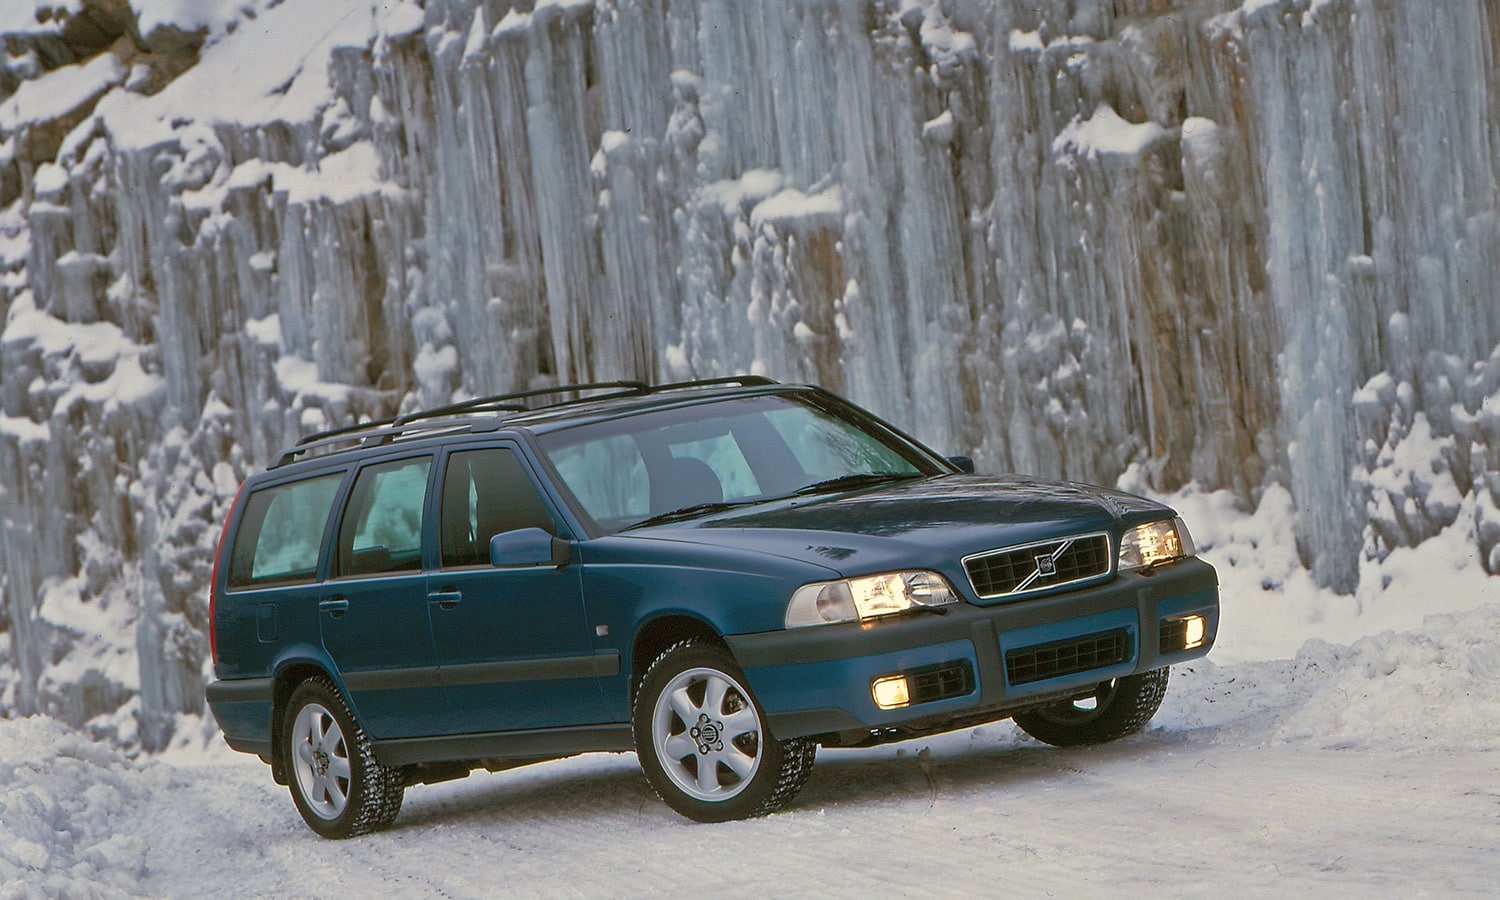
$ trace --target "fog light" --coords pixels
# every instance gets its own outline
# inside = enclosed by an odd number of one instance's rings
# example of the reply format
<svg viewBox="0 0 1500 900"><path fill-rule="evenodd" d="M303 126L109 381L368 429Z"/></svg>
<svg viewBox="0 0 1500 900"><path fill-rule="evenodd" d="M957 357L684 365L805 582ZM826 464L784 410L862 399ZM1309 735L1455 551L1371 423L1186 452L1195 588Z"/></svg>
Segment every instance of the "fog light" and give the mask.
<svg viewBox="0 0 1500 900"><path fill-rule="evenodd" d="M910 704L910 695L907 680L904 676L897 675L879 678L872 682L872 692L874 701L878 708L885 710L900 708Z"/></svg>
<svg viewBox="0 0 1500 900"><path fill-rule="evenodd" d="M1204 644L1206 636L1206 621L1201 615L1192 615L1183 618L1184 634L1184 650L1196 649Z"/></svg>

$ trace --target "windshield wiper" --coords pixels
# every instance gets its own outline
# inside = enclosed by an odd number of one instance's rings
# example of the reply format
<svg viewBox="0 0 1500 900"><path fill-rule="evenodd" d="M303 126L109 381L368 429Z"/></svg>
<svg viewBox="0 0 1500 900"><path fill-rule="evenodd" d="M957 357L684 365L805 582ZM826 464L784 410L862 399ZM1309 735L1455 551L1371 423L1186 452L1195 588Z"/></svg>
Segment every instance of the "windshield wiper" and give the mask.
<svg viewBox="0 0 1500 900"><path fill-rule="evenodd" d="M797 496L846 490L921 477L921 473L855 473L840 476L806 485L792 492L792 496Z"/></svg>
<svg viewBox="0 0 1500 900"><path fill-rule="evenodd" d="M709 513L722 511L760 502L760 500L743 500L739 501L720 501L699 503L659 513L633 523L620 530L629 530L692 518Z"/></svg>

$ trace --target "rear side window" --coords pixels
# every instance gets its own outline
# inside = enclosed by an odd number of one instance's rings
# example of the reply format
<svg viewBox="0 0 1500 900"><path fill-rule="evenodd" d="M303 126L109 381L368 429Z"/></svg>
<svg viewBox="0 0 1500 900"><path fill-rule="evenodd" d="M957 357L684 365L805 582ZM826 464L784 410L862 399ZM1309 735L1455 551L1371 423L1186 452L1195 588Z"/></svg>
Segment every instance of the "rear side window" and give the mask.
<svg viewBox="0 0 1500 900"><path fill-rule="evenodd" d="M322 540L329 513L342 478L342 472L260 490L249 495L231 553L227 584L231 589L311 581L315 578Z"/></svg>
<svg viewBox="0 0 1500 900"><path fill-rule="evenodd" d="M431 457L421 457L368 466L360 470L351 493L340 529L338 573L344 575L365 575L421 569L422 516Z"/></svg>

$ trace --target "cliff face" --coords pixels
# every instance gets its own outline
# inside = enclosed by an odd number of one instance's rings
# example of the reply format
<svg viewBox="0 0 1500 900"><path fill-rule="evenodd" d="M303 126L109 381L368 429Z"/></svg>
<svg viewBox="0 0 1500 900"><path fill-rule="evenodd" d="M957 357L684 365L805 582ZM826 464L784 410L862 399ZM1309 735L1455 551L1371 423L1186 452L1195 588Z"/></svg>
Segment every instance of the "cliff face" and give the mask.
<svg viewBox="0 0 1500 900"><path fill-rule="evenodd" d="M207 579L219 523L240 478L306 430L541 382L618 378L675 379L751 371L823 384L875 409L944 451L972 453L982 467L1111 482L1133 464L1154 487L1230 488L1252 504L1268 483L1291 488L1304 560L1324 584L1352 589L1360 557L1417 542L1465 516L1486 569L1500 571L1500 92L1500 14L1493 0L1351 0L948 2L937 0L597 0L593 2L203 3L191 22L162 16L158 0L22 0L0 16L0 478L3 710L48 713L156 748L169 736L173 714L201 710Z"/></svg>

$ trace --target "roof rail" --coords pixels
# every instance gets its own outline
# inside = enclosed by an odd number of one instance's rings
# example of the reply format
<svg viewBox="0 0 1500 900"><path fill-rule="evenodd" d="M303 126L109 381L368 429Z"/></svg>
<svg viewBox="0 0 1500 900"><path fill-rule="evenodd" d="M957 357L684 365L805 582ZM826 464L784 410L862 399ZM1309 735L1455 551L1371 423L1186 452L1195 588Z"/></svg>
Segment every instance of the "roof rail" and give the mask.
<svg viewBox="0 0 1500 900"><path fill-rule="evenodd" d="M776 381L761 375L740 375L669 383L655 386L633 380L594 382L538 388L483 397L363 423L313 433L300 438L294 446L285 450L269 468L281 467L314 450L341 444L357 443L361 446L377 446L417 432L461 429L473 430L475 424L453 420L455 416L486 413L524 412L530 409L523 401L534 398L589 391L606 391L587 397L577 396L550 404L546 408L620 397L641 396L664 391L723 385L735 385L747 387L775 385Z"/></svg>
<svg viewBox="0 0 1500 900"><path fill-rule="evenodd" d="M762 375L740 375L676 382L653 386L649 390L653 392L698 387L703 387L721 385L735 385L749 387L774 385L779 383L774 380Z"/></svg>
<svg viewBox="0 0 1500 900"><path fill-rule="evenodd" d="M395 418L386 418L313 433L304 436L297 441L295 446L299 447L323 441L330 438L382 427L394 424Z"/></svg>
<svg viewBox="0 0 1500 900"><path fill-rule="evenodd" d="M547 387L483 397L394 417L393 424L399 426L415 420L466 413L510 411L514 412L525 411L528 407L515 401L558 394L597 390L611 390L616 393L603 396L628 395L648 393L653 389L642 381L609 381ZM563 401L555 405L563 405L583 399L595 400L599 396Z"/></svg>

